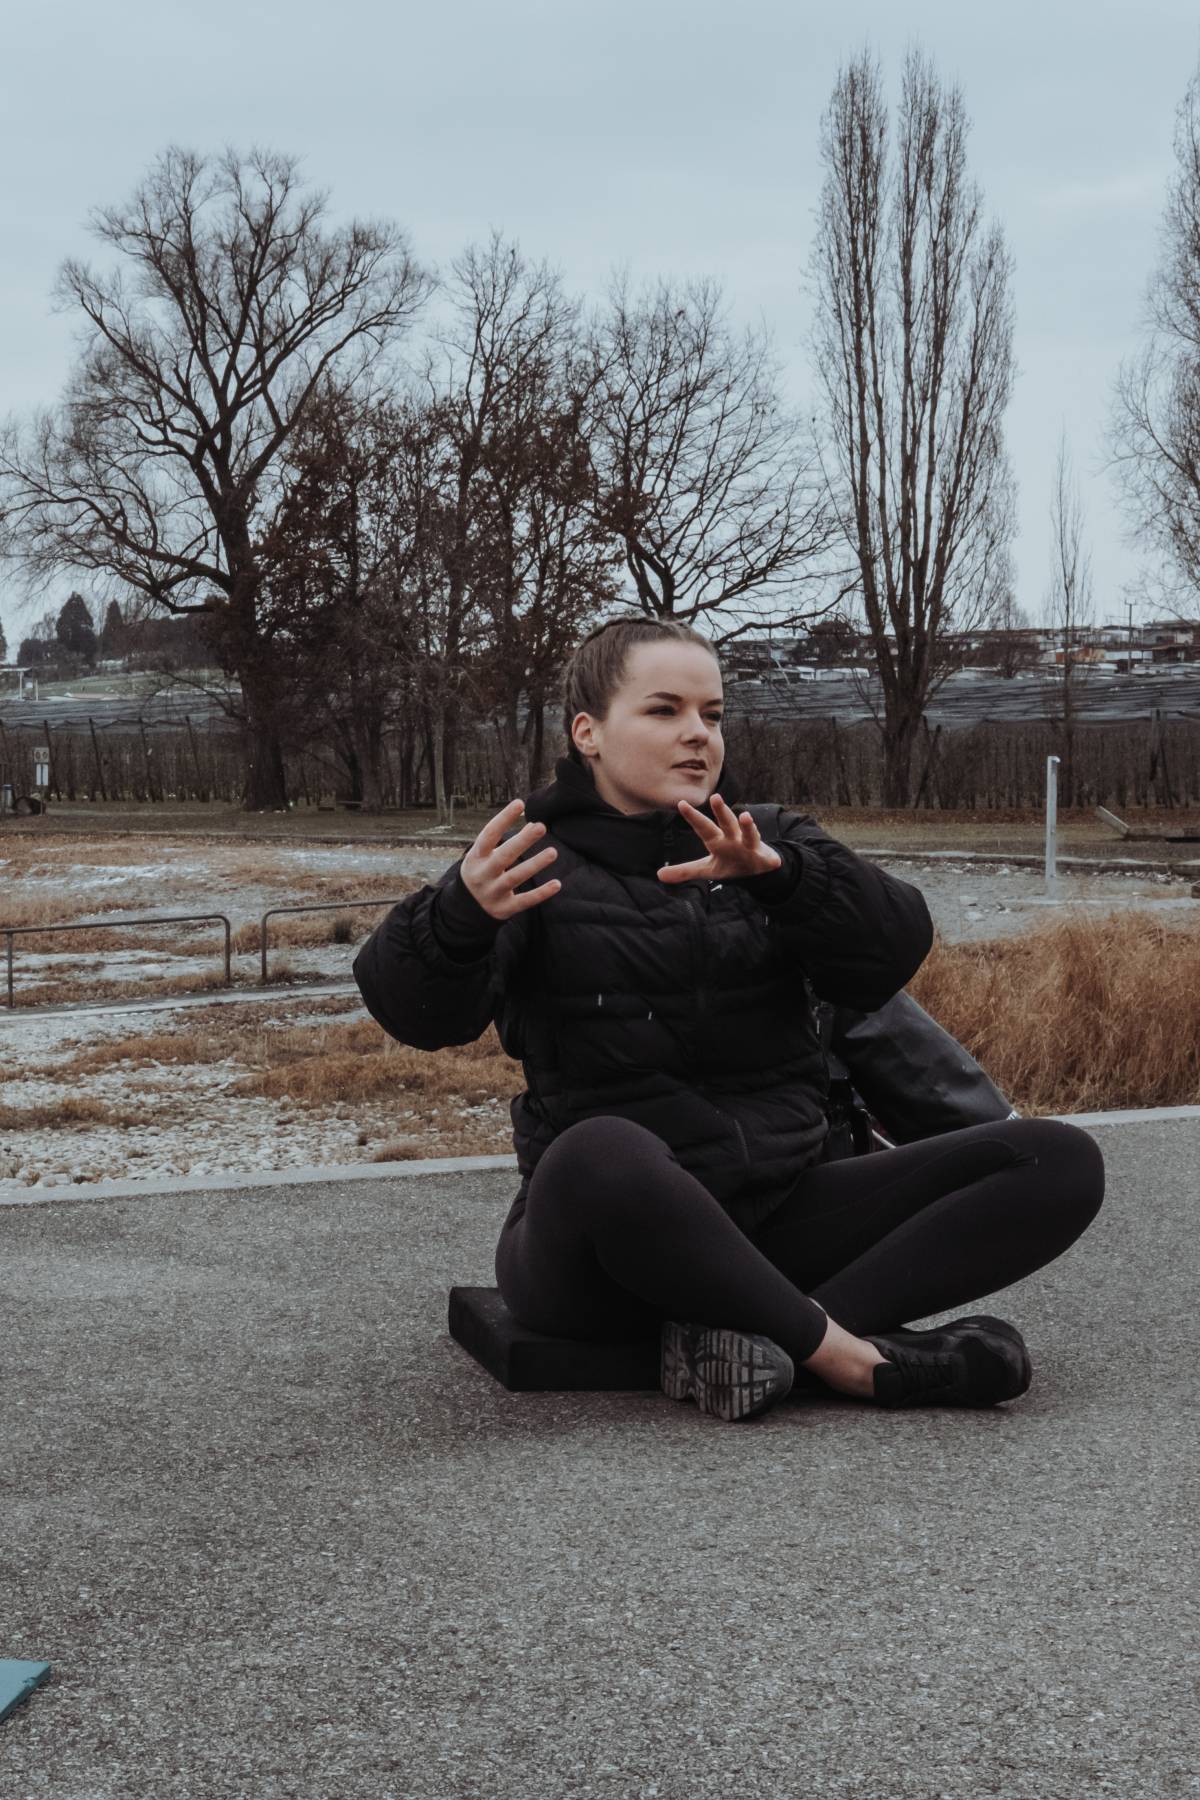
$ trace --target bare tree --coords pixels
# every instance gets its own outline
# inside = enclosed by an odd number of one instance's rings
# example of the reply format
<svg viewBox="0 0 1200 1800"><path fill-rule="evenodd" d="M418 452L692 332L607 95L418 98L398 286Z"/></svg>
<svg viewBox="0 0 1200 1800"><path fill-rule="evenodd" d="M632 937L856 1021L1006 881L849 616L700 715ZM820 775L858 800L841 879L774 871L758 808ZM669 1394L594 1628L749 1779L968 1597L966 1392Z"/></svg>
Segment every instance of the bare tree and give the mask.
<svg viewBox="0 0 1200 1800"><path fill-rule="evenodd" d="M449 289L453 312L426 372L430 411L439 428L436 556L425 568L424 602L443 616L444 714L438 728L446 762L446 788L453 793L455 742L465 693L493 716L509 783L519 792L540 774L545 697L557 668L583 625L614 598L614 548L594 519L594 474L584 435L586 405L594 372L578 347L578 306L564 294L558 276L494 233L485 247L471 246L454 264ZM526 736L517 729L521 695L527 696Z"/></svg>
<svg viewBox="0 0 1200 1800"><path fill-rule="evenodd" d="M597 375L589 434L598 475L597 517L618 538L639 603L650 614L693 621L701 614L722 612L738 621L713 643L725 643L768 617L779 630L810 620L823 610L814 592L784 616L765 604L828 576L822 560L833 531L822 501L819 461L811 436L780 402L777 363L765 331L734 332L728 322L717 283L667 283L634 298L622 277L613 283L608 306L592 324L592 345Z"/></svg>
<svg viewBox="0 0 1200 1800"><path fill-rule="evenodd" d="M1046 602L1047 618L1058 639L1050 709L1061 725L1063 748L1063 794L1067 805L1076 803L1077 784L1076 732L1080 691L1091 670L1085 635L1095 616L1090 552L1086 549L1084 511L1064 429L1061 435L1056 458L1050 506L1051 577Z"/></svg>
<svg viewBox="0 0 1200 1800"><path fill-rule="evenodd" d="M929 697L948 670L945 647L988 619L1007 586L1013 491L1001 430L1013 376L1009 257L1000 228L982 223L980 190L967 178L967 119L960 89L944 87L930 62L914 50L906 60L894 145L877 62L866 51L840 73L823 122L821 149L826 171L813 256L815 357L831 451L829 493L851 553L881 685L885 804L906 805L910 794L912 751Z"/></svg>
<svg viewBox="0 0 1200 1800"><path fill-rule="evenodd" d="M490 441L483 465L485 482L473 516L477 559L472 580L476 601L489 619L488 650L469 678L475 698L494 719L509 792L523 792L542 783L546 767L545 710L547 697L578 636L603 608L616 602L619 549L598 526L590 505L594 492L591 461L581 433L577 399L550 391L525 397L542 405L535 418L521 406ZM525 729L520 732L518 708L525 699Z"/></svg>
<svg viewBox="0 0 1200 1800"><path fill-rule="evenodd" d="M382 804L385 776L383 738L393 713L395 662L388 639L372 628L381 580L379 539L387 517L393 458L404 424L389 397L362 399L328 385L312 400L282 454L280 501L260 548L264 571L264 609L277 627L276 654L287 659L289 703L301 710L310 739L315 728L327 739L349 776L350 799L372 811Z"/></svg>
<svg viewBox="0 0 1200 1800"><path fill-rule="evenodd" d="M1121 474L1129 519L1136 537L1164 557L1170 570L1194 596L1200 587L1200 70L1196 71L1177 110L1174 146L1176 163L1164 213L1159 260L1149 282L1145 305L1145 340L1139 354L1122 364L1117 380L1110 432L1113 454Z"/></svg>
<svg viewBox="0 0 1200 1800"><path fill-rule="evenodd" d="M468 638L460 619L451 656L447 568L453 560L452 435L440 407L405 395L377 396L361 405L353 394L329 390L308 411L288 450L286 491L265 549L269 566L267 585L274 612L288 622L287 639L295 655L288 690L333 748L349 775L351 797L371 810L380 804L384 779L384 736L389 727L418 720L423 728L440 823L453 824L452 796L445 784L444 725L465 673L463 650Z"/></svg>
<svg viewBox="0 0 1200 1800"><path fill-rule="evenodd" d="M277 645L264 605L266 573L260 548L279 499L280 455L322 382L334 376L344 389L364 384L381 356L409 323L430 285L395 226L361 222L324 230L325 196L300 189L295 159L268 152L203 158L173 147L162 154L129 203L93 214L92 233L122 261L106 276L71 260L60 270L58 299L83 317L82 351L60 407L4 434L0 465L7 544L38 578L69 568L108 575L156 609L210 614L211 640L240 685L249 742L247 806L282 806L286 801Z"/></svg>

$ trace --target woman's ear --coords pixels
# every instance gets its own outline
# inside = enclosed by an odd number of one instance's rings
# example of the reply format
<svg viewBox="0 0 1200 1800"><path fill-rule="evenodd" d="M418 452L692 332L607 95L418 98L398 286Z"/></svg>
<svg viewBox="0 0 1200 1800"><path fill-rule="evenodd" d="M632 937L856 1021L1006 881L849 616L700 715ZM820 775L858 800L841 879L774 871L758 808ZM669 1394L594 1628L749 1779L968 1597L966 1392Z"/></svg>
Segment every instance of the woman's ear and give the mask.
<svg viewBox="0 0 1200 1800"><path fill-rule="evenodd" d="M580 756L586 759L595 751L592 735L592 724L588 714L578 714L572 726L572 739Z"/></svg>

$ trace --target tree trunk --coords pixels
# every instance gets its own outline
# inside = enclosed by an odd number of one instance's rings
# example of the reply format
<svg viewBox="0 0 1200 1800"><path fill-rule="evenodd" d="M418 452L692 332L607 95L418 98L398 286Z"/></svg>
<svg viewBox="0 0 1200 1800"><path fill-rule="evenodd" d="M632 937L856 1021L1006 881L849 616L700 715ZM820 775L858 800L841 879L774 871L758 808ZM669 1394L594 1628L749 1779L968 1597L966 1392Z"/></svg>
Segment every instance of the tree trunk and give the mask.
<svg viewBox="0 0 1200 1800"><path fill-rule="evenodd" d="M524 796L531 788L528 755L518 724L516 696L508 701L505 717L496 719L496 726L502 757L505 787L510 797Z"/></svg>
<svg viewBox="0 0 1200 1800"><path fill-rule="evenodd" d="M286 771L274 700L274 685L270 670L256 660L253 664L238 670L245 711L246 771L244 808L253 811L286 811L287 801Z"/></svg>
<svg viewBox="0 0 1200 1800"><path fill-rule="evenodd" d="M1067 807L1075 805L1075 725L1076 713L1073 683L1074 669L1069 661L1064 667L1062 720L1064 745L1063 764L1061 771L1060 794L1062 804Z"/></svg>
<svg viewBox="0 0 1200 1800"><path fill-rule="evenodd" d="M374 812L382 811L384 780L383 771L382 730L377 720L359 714L354 721L353 730L354 743L359 773L359 797L363 810Z"/></svg>
<svg viewBox="0 0 1200 1800"><path fill-rule="evenodd" d="M399 791L398 802L401 808L406 810L415 806L416 796L415 769L416 749L414 737L410 729L406 726L399 754Z"/></svg>
<svg viewBox="0 0 1200 1800"><path fill-rule="evenodd" d="M912 757L919 727L919 717L903 716L886 719L882 728L883 744L883 760L882 803L885 808L908 808L910 801L912 778Z"/></svg>
<svg viewBox="0 0 1200 1800"><path fill-rule="evenodd" d="M350 782L349 804L358 807L362 806L364 793L362 767L358 751L353 741L347 741L343 750L343 756L346 764Z"/></svg>
<svg viewBox="0 0 1200 1800"><path fill-rule="evenodd" d="M448 803L445 774L444 755L446 724L444 705L441 696L436 696L429 705L430 725L430 749L437 825L453 825L452 796Z"/></svg>
<svg viewBox="0 0 1200 1800"><path fill-rule="evenodd" d="M450 688L444 695L440 711L441 739L439 750L439 762L441 778L441 794L438 804L438 822L452 826L454 795L457 784L457 754L460 725L460 708L457 693Z"/></svg>
<svg viewBox="0 0 1200 1800"><path fill-rule="evenodd" d="M545 748L545 713L543 697L538 692L530 697L530 715L533 721L533 740L530 752L529 771L531 789L543 786L547 778L544 770Z"/></svg>

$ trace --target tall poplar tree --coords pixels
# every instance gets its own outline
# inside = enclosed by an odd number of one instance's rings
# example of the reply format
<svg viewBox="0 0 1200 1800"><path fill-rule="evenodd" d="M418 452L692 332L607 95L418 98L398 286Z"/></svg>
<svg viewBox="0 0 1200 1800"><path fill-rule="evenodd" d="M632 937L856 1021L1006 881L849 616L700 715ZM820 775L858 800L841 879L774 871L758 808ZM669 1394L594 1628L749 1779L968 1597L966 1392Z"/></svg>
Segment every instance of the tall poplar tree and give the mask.
<svg viewBox="0 0 1200 1800"><path fill-rule="evenodd" d="M816 366L830 451L827 476L842 535L857 565L858 591L881 684L885 805L909 804L912 752L929 697L948 671L953 638L980 625L1002 602L1008 583L1013 491L1003 438L1003 419L1013 380L1010 258L999 226L983 222L980 190L969 177L966 152L968 124L961 90L943 84L929 60L914 50L905 61L898 114L889 118L878 65L866 51L841 71L822 125L821 151L826 170L813 255Z"/></svg>

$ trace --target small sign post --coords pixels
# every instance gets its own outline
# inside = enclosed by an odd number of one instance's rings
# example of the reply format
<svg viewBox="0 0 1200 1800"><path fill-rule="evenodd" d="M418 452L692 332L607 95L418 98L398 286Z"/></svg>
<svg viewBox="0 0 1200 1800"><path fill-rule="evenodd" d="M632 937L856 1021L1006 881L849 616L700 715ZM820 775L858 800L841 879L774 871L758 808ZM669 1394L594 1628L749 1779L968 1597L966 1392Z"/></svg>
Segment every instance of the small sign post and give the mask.
<svg viewBox="0 0 1200 1800"><path fill-rule="evenodd" d="M1047 893L1052 896L1056 894L1057 866L1057 784L1060 759L1057 755L1049 755L1046 764L1046 807L1044 876Z"/></svg>
<svg viewBox="0 0 1200 1800"><path fill-rule="evenodd" d="M40 789L48 789L49 783L50 749L46 746L35 746L32 751L35 785Z"/></svg>

